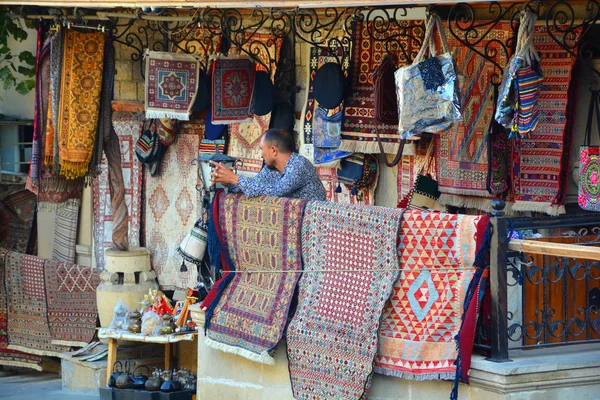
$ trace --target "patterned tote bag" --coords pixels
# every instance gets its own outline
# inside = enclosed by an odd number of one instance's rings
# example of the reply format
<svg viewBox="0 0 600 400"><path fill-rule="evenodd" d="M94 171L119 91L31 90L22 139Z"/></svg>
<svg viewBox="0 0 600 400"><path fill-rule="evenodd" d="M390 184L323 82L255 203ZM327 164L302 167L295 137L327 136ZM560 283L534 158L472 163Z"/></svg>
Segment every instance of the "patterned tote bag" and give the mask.
<svg viewBox="0 0 600 400"><path fill-rule="evenodd" d="M594 111L596 114L596 127L600 133L600 91L596 90L592 90L586 127L586 133L584 145L580 147L580 172L578 202L579 206L584 210L600 212L600 188L599 184L600 164L599 160L600 156L600 146L591 146L591 138L593 126Z"/></svg>

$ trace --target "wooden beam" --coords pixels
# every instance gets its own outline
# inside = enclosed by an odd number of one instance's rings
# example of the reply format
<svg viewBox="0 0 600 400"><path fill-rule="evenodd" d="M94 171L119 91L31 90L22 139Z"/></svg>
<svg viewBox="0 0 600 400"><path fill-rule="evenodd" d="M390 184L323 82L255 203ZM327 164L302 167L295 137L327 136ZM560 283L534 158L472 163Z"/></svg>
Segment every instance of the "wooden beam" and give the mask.
<svg viewBox="0 0 600 400"><path fill-rule="evenodd" d="M553 256L600 261L600 247L579 245L575 244L568 244L556 243L533 240L528 240L512 239L508 246L509 250L533 254L541 254Z"/></svg>

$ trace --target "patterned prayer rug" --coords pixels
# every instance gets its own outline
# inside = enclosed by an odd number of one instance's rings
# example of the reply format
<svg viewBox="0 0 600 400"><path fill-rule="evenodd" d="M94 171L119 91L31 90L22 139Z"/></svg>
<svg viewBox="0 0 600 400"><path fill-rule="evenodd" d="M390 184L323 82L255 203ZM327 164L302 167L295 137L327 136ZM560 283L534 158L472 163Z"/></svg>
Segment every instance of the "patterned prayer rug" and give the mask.
<svg viewBox="0 0 600 400"><path fill-rule="evenodd" d="M465 80L463 95L463 121L455 124L448 130L436 135L437 180L441 194L440 203L448 205L474 207L484 210L490 209L490 194L487 189L488 185L488 166L489 162L487 136L488 129L494 113L492 76L497 72L494 65L473 51L462 45L453 35L448 35L450 48L457 49L456 59L458 69L464 74ZM495 44L489 40L497 40L503 43L513 35L509 22L500 22L488 33L485 40L476 47L479 52L485 53L484 47L489 41L491 48ZM482 197L482 199L472 198L468 200L463 196L471 196ZM508 60L502 59L499 64L506 65Z"/></svg>
<svg viewBox="0 0 600 400"><path fill-rule="evenodd" d="M483 225L487 226L488 217L470 216L412 210L406 210L402 219L399 238L400 276L394 287L394 291L383 313L379 333L379 346L375 364L375 371L382 374L416 380L439 379L454 379L456 367L453 363L457 356L456 336L460 328L466 291L475 270L473 264L476 252L477 238L481 219L485 220Z"/></svg>
<svg viewBox="0 0 600 400"><path fill-rule="evenodd" d="M7 237L4 241L0 243L0 247L19 252L31 254L36 240L32 235L36 209L36 195L24 188L7 196L0 205L7 212L9 220L9 232Z"/></svg>
<svg viewBox="0 0 600 400"><path fill-rule="evenodd" d="M424 33L423 21L402 20L391 24L382 31L375 21L357 23L354 30L353 51L350 72L352 91L344 100L344 112L341 135L342 143L340 149L354 152L367 153L380 153L380 149L377 141L376 132L380 135L385 152L397 154L400 138L397 125L384 124L375 120L375 100L374 83L372 74L382 62L387 52L384 40L376 40L372 38L374 32L378 39L393 37L394 46L400 46L403 50L393 51L398 60L397 67L410 63L420 49L420 43L412 37L422 40Z"/></svg>
<svg viewBox="0 0 600 400"><path fill-rule="evenodd" d="M513 209L519 211L536 211L554 215L564 213L564 197L560 193L566 189L566 177L564 173L568 167L564 160L569 157L570 145L565 145L566 136L571 134L567 113L568 99L573 67L576 59L557 44L549 35L545 26L537 24L533 40L536 50L541 54L541 67L545 77L539 99L539 123L535 133L531 138L524 138L514 143L512 160L513 166L511 177L515 202ZM576 41L581 31L579 28L572 39Z"/></svg>
<svg viewBox="0 0 600 400"><path fill-rule="evenodd" d="M60 158L60 174L69 179L74 179L86 175L93 153L97 129L102 82L105 38L104 34L100 32L88 32L84 33L74 30L67 30L64 39L64 54L62 66L61 86L59 116L58 143Z"/></svg>
<svg viewBox="0 0 600 400"><path fill-rule="evenodd" d="M390 295L400 271L396 252L399 227L403 210L386 208L336 204L328 202L309 202L306 206L302 229L302 248L305 272L299 282L297 310L287 330L288 360L294 398L349 399L359 399L365 397L369 389L374 359L377 350L379 322L382 311Z"/></svg>
<svg viewBox="0 0 600 400"><path fill-rule="evenodd" d="M183 289L196 286L198 279L196 268L190 268L185 272L180 272L181 258L177 253L178 246L200 216L200 194L196 189L196 185L200 183L197 174L197 168L191 165L191 160L197 157L199 139L197 135L179 134L175 143L170 147L163 160L160 176L152 177L146 168L145 175L145 239L146 247L150 250L152 266L157 275L161 288L166 290Z"/></svg>
<svg viewBox="0 0 600 400"><path fill-rule="evenodd" d="M3 284L0 284L0 365L7 366L11 366L31 368L40 371L42 370L41 364L43 360L41 356L8 349L7 318L8 317L7 302L5 286L5 258L9 250L0 248L0 282Z"/></svg>
<svg viewBox="0 0 600 400"><path fill-rule="evenodd" d="M302 126L303 132L301 139L300 154L317 164L319 164L324 167L337 167L339 159L349 156L352 152L341 151L336 148L329 147L317 149L315 146L315 129L323 129L324 119L328 120L325 122L329 131L341 131L341 119L335 117L343 112L343 101L338 108L327 110L321 107L314 97L313 80L317 70L323 65L330 62L339 62L337 57L331 54L328 48L313 46L310 49L310 58L308 72L308 87L306 105L303 114L303 119ZM340 47L337 51L337 56L341 58L344 52L350 55L351 49L350 44L343 41L344 47ZM348 76L349 61L345 57L342 67L345 76ZM316 118L317 114L320 114L321 118Z"/></svg>
<svg viewBox="0 0 600 400"><path fill-rule="evenodd" d="M121 165L125 188L125 198L128 214L129 246L140 246L141 207L142 195L142 167L135 155L135 144L141 134L143 123L142 115L119 114L115 113L112 118L114 129L119 139L121 155ZM103 270L105 263L104 256L105 249L112 246L112 219L113 219L108 176L108 163L104 155L101 164L101 174L93 180L94 216L94 232L96 267Z"/></svg>
<svg viewBox="0 0 600 400"><path fill-rule="evenodd" d="M56 218L54 234L53 255L53 260L71 263L75 263L76 253L76 244L78 225L79 219L80 201L79 199L67 203L62 207L57 208L56 213Z"/></svg>
<svg viewBox="0 0 600 400"><path fill-rule="evenodd" d="M100 270L68 263L47 260L44 266L45 276L45 283L48 305L48 321L52 337L52 344L70 346L84 346L92 340L95 333L97 317L96 289L100 282Z"/></svg>
<svg viewBox="0 0 600 400"><path fill-rule="evenodd" d="M51 356L56 356L60 353L66 351L68 347L53 345L48 320L47 299L45 291L44 264L46 260L35 256L22 254L10 251L6 256L4 265L8 315L7 326L9 349L22 351L33 354Z"/></svg>
<svg viewBox="0 0 600 400"><path fill-rule="evenodd" d="M199 61L194 55L150 51L146 59L145 84L145 110L147 119L169 118L188 121L190 112L197 94L199 74Z"/></svg>
<svg viewBox="0 0 600 400"><path fill-rule="evenodd" d="M297 199L262 197L250 199L241 195L221 196L220 206L221 236L222 246L226 248L237 271L289 271L289 273L237 273L231 282L225 289L210 321L207 343L210 347L240 355L254 361L274 365L275 361L270 354L282 337L294 291L302 269L301 244L301 219L306 201Z"/></svg>
<svg viewBox="0 0 600 400"><path fill-rule="evenodd" d="M253 117L254 111L253 96L254 86L255 64L250 58L220 58L214 61L212 75L212 124L230 124L248 121Z"/></svg>

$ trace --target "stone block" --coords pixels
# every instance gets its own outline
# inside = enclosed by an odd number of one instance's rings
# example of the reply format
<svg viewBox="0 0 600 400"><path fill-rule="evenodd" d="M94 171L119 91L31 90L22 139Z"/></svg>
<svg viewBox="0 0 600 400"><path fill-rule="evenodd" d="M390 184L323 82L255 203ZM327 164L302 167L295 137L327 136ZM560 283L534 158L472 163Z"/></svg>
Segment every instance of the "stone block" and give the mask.
<svg viewBox="0 0 600 400"><path fill-rule="evenodd" d="M286 353L286 346L284 341L281 341L276 348L274 354L275 362L275 366L263 365L263 372L262 383L266 386L283 387L290 386L290 378L288 365L288 361Z"/></svg>
<svg viewBox="0 0 600 400"><path fill-rule="evenodd" d="M137 92L138 90L137 96L137 100L141 102L145 102L145 85L143 81L137 83Z"/></svg>
<svg viewBox="0 0 600 400"><path fill-rule="evenodd" d="M122 81L132 81L132 64L131 60L120 60L115 63L116 71L115 80Z"/></svg>
<svg viewBox="0 0 600 400"><path fill-rule="evenodd" d="M120 100L124 100L133 101L137 100L137 83L133 82L121 82L120 96L121 96Z"/></svg>
<svg viewBox="0 0 600 400"><path fill-rule="evenodd" d="M139 83L140 82L144 82L144 77L142 74L142 62L140 61L136 61L132 63L132 80Z"/></svg>
<svg viewBox="0 0 600 400"><path fill-rule="evenodd" d="M133 48L123 44L119 43L115 43L115 54L116 60L123 61L130 61L131 63L131 55L137 51Z"/></svg>
<svg viewBox="0 0 600 400"><path fill-rule="evenodd" d="M205 380L201 382L202 377L198 383L197 400L215 400L219 399L236 400L260 400L262 395L262 386L256 385L244 385L232 383L226 379L221 379L210 381Z"/></svg>
<svg viewBox="0 0 600 400"><path fill-rule="evenodd" d="M220 379L225 376L234 383L246 385L244 384L262 385L262 364L254 362L240 356L213 349L207 346L202 333L198 339L198 369L197 376L209 379Z"/></svg>
<svg viewBox="0 0 600 400"><path fill-rule="evenodd" d="M263 389L262 394L262 400L293 400L293 393L291 387L287 388L267 388Z"/></svg>

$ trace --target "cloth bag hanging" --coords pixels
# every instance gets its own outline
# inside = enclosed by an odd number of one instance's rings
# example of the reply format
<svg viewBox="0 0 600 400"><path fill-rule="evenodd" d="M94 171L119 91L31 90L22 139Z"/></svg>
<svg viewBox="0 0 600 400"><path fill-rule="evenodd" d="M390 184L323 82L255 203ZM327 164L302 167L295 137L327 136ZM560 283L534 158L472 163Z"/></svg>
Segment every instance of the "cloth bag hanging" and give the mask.
<svg viewBox="0 0 600 400"><path fill-rule="evenodd" d="M433 14L427 21L425 38L422 46L413 63L408 66L400 67L395 73L395 79L398 107L399 122L398 127L400 135L404 138L418 135L422 132L439 131L438 126L449 127L447 125L462 119L458 77L445 33L439 16ZM434 32L436 28L439 35L443 53L435 56L435 44ZM423 59L429 50L430 58Z"/></svg>
<svg viewBox="0 0 600 400"><path fill-rule="evenodd" d="M600 146L591 146L591 138L593 127L594 111L596 114L596 127L600 133L600 91L596 90L592 90L587 120L584 145L580 147L580 171L578 197L578 203L581 208L590 211L600 212L600 187L599 183L600 165Z"/></svg>
<svg viewBox="0 0 600 400"><path fill-rule="evenodd" d="M539 106L538 101L542 86L543 76L540 65L540 59L533 44L533 39L537 15L527 8L522 15L520 23L515 54L509 61L500 86L498 103L494 118L500 124L511 131L510 137L530 137L537 127L538 123Z"/></svg>
<svg viewBox="0 0 600 400"><path fill-rule="evenodd" d="M408 207L424 210L435 210L445 212L447 208L438 201L441 194L439 190L438 182L432 178L432 173L435 169L433 165L434 160L434 156L433 152L434 148L435 140L432 138L429 144L426 155L419 167L414 185L409 194Z"/></svg>

